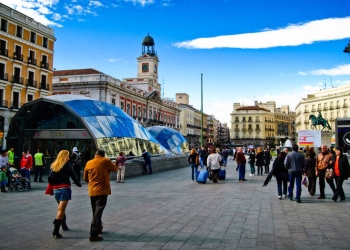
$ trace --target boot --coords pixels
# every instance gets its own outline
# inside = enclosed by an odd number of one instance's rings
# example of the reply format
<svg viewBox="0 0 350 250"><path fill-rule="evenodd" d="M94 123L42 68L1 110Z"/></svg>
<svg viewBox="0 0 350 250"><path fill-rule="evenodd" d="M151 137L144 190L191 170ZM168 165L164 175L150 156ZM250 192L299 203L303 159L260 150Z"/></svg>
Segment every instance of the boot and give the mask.
<svg viewBox="0 0 350 250"><path fill-rule="evenodd" d="M62 238L62 236L59 232L59 229L62 223L62 220L57 220L56 218L53 222L54 226L53 235L54 238L56 235L56 238Z"/></svg>
<svg viewBox="0 0 350 250"><path fill-rule="evenodd" d="M6 192L4 193L8 192L3 185L2 187L1 185L1 192Z"/></svg>
<svg viewBox="0 0 350 250"><path fill-rule="evenodd" d="M69 230L69 229L66 223L66 215L64 215L64 217L62 221L62 229L65 231Z"/></svg>

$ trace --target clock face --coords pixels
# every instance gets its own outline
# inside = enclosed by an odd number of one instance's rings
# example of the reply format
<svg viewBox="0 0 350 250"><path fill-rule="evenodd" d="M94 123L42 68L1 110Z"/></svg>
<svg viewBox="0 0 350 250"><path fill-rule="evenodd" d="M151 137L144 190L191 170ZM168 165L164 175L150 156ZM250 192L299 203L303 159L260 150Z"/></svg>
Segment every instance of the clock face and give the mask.
<svg viewBox="0 0 350 250"><path fill-rule="evenodd" d="M157 73L157 65L154 65L154 72Z"/></svg>
<svg viewBox="0 0 350 250"><path fill-rule="evenodd" d="M143 63L142 66L142 72L148 72L149 70L149 64L147 63Z"/></svg>

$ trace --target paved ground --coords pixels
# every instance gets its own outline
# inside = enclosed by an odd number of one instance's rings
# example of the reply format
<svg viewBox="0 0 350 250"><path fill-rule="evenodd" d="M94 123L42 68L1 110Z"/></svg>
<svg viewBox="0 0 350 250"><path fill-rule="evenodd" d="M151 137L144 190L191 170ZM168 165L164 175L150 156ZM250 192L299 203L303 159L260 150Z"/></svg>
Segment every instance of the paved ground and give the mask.
<svg viewBox="0 0 350 250"><path fill-rule="evenodd" d="M277 200L276 182L274 178L267 187L261 187L266 176L247 176L248 181L240 183L237 179L236 164L230 160L227 169L227 180L216 184L198 184L190 179L190 167L126 179L124 184L112 182L112 194L109 198L103 219L104 225L103 242L89 242L89 226L91 219L91 211L86 184L81 188L73 186L73 197L67 208L67 223L71 230L62 233L65 238L59 239L52 238L53 222L57 207L53 197L43 194L47 183L33 183L33 189L22 193L16 192L0 194L0 249L77 249L244 249L350 249L350 179L344 183L345 192L349 197L345 202L332 202L331 197L331 189L326 188L327 200L317 200L318 192L312 198L304 188L302 195L302 204L286 200Z"/></svg>

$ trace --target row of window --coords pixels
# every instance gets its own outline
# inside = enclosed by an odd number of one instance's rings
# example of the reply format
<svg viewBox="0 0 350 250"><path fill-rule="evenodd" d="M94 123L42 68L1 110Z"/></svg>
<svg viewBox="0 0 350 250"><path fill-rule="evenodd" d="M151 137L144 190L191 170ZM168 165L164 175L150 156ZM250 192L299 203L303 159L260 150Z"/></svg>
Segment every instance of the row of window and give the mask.
<svg viewBox="0 0 350 250"><path fill-rule="evenodd" d="M255 120L256 121L253 121L252 117L248 117L248 121L246 118L247 117L242 117L242 118L241 122L261 122L260 118L259 117L258 115ZM273 124L274 120L272 119L265 118L265 122L272 122ZM234 119L235 122L240 122L239 117L235 117L235 121Z"/></svg>
<svg viewBox="0 0 350 250"><path fill-rule="evenodd" d="M341 112L339 111L337 112L336 113L336 117L334 116L334 112L327 113L326 111L324 114L321 115L326 119L331 119L332 120L337 118L341 118L342 116L341 117ZM343 117L347 117L347 110L344 110L343 113ZM309 116L307 114L305 117L305 121L308 121L309 120ZM328 115L330 115L329 118L328 117Z"/></svg>
<svg viewBox="0 0 350 250"><path fill-rule="evenodd" d="M19 38L22 38L23 40L23 34L24 30L22 26L18 25L16 25L16 27L15 34L11 34ZM4 32L8 32L9 28L8 27L8 20L1 18L1 25L0 30ZM30 35L29 40L30 42L36 44L37 39L37 35L34 31L30 31ZM42 40L42 44L38 44L46 48L48 48L48 39L47 37L43 37Z"/></svg>
<svg viewBox="0 0 350 250"><path fill-rule="evenodd" d="M141 109L140 105L136 110L136 105L133 105L131 111L131 107L130 103L127 103L126 108L123 100L120 103L120 108L124 111L129 115L135 118L137 117L147 119L147 115L145 107ZM175 124L175 118L171 116L164 113L159 112L155 109L152 110L152 107L149 107L149 114L148 119L158 120L159 121L163 121L164 123ZM115 106L115 99L113 99L112 102ZM178 125L179 123L179 119L177 123Z"/></svg>
<svg viewBox="0 0 350 250"><path fill-rule="evenodd" d="M0 89L0 108L4 108L19 109L23 104L24 103L20 103L20 93L15 91L12 92L11 101L12 102L7 102L9 101L5 100L5 94L3 89ZM34 96L31 94L27 94L26 98L26 102L30 102L30 101L34 100Z"/></svg>
<svg viewBox="0 0 350 250"><path fill-rule="evenodd" d="M17 61L25 62L24 61L22 51L23 50L21 45L16 45L15 44L12 58ZM28 52L27 63L30 65L37 66L36 51L29 48ZM0 39L0 55L2 56L9 57L7 48L7 44L8 42L6 40ZM41 55L40 67L44 69L49 69L48 56L44 54Z"/></svg>
<svg viewBox="0 0 350 250"><path fill-rule="evenodd" d="M341 108L346 108L348 103L347 100L348 99L343 99L343 101L342 106L340 100L337 100L334 106L334 102L332 100L329 104L329 107L327 102L323 103L323 109L321 103L317 104L317 110L316 109L316 104L314 104L310 107L312 107L311 111L316 112L314 111L320 110L318 111L324 110L330 108L328 109ZM308 105L305 105L305 111L308 112L309 112Z"/></svg>

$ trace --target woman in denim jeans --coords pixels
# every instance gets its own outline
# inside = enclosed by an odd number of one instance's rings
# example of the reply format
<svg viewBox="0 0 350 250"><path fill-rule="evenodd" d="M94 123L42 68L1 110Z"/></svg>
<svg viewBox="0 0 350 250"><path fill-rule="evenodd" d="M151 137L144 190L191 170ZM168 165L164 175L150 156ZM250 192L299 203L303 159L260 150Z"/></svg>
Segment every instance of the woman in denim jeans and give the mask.
<svg viewBox="0 0 350 250"><path fill-rule="evenodd" d="M192 176L192 180L193 182L196 178L196 173L198 170L198 158L197 160L198 155L197 151L193 148L190 152L190 157L189 155L188 161L191 166Z"/></svg>
<svg viewBox="0 0 350 250"><path fill-rule="evenodd" d="M75 183L78 187L82 186L77 177L74 171L72 166L68 163L69 159L69 150L61 150L57 156L56 160L51 164L51 171L50 175L48 179L49 183L53 186L55 200L57 201L58 205L58 209L56 217L53 223L54 224L53 237L60 238L63 236L59 233L59 229L62 224L62 230L68 230L66 222L65 210L71 197L71 185L70 178L72 178Z"/></svg>

